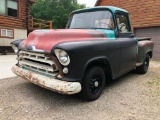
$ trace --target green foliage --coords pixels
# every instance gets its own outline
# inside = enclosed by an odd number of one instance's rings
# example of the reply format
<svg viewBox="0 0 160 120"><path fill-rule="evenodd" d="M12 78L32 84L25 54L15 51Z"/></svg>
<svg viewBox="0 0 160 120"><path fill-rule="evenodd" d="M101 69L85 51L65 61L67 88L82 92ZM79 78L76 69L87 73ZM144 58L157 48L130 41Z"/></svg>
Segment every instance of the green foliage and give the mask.
<svg viewBox="0 0 160 120"><path fill-rule="evenodd" d="M32 5L31 10L31 15L35 18L37 18L45 20L52 20L53 24L53 28L65 28L66 24L68 20L68 17L70 13L71 12L75 10L84 8L87 6L79 4L78 5L77 0L39 0L34 4Z"/></svg>

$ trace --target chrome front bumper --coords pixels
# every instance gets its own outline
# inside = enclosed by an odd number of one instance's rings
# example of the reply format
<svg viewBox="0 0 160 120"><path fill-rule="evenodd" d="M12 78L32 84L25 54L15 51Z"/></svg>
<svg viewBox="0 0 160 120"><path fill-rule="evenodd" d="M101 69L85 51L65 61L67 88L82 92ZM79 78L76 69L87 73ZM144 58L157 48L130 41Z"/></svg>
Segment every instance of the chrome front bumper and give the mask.
<svg viewBox="0 0 160 120"><path fill-rule="evenodd" d="M50 78L37 73L31 72L33 71L26 70L22 68L17 66L18 65L14 65L12 68L13 73L14 73L19 76L29 81L29 82L33 83L37 85L53 91L63 94L75 94L80 92L81 90L81 84L78 82L70 82L58 80L54 78Z"/></svg>

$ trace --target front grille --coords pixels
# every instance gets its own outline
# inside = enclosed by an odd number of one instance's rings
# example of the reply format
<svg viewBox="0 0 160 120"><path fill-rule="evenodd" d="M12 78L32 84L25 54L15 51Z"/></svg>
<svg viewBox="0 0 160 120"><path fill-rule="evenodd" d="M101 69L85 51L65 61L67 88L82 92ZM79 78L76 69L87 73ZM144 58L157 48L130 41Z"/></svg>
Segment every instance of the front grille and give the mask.
<svg viewBox="0 0 160 120"><path fill-rule="evenodd" d="M20 50L18 59L19 61L19 65L22 67L33 70L33 71L37 71L37 72L52 76L54 76L54 77L58 75L58 69L54 61L49 58L49 57L42 53L38 53L26 51L21 51Z"/></svg>

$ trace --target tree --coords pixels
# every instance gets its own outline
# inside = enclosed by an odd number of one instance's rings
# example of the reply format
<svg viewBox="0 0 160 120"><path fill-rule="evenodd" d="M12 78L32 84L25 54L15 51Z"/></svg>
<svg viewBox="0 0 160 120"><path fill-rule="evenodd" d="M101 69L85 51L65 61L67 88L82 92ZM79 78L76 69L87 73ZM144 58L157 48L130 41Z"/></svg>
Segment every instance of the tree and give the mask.
<svg viewBox="0 0 160 120"><path fill-rule="evenodd" d="M79 4L78 5L77 0L39 0L34 4L32 5L31 10L31 14L33 17L45 20L52 20L53 24L53 28L65 28L66 24L68 20L68 17L70 13L71 12L75 10L84 8L87 6L83 4Z"/></svg>

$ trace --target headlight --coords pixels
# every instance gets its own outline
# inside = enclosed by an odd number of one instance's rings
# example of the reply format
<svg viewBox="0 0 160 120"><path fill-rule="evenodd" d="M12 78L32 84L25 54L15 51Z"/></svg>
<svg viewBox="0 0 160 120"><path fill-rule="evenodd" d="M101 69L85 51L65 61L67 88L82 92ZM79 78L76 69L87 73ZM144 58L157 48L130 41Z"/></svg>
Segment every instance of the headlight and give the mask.
<svg viewBox="0 0 160 120"><path fill-rule="evenodd" d="M11 44L11 46L16 54L17 52L18 54L18 48L13 44Z"/></svg>
<svg viewBox="0 0 160 120"><path fill-rule="evenodd" d="M55 53L57 57L62 65L66 66L70 63L70 59L68 54L63 50L59 49L55 49Z"/></svg>
<svg viewBox="0 0 160 120"><path fill-rule="evenodd" d="M68 60L68 55L65 51L61 50L59 54L59 59L62 63L66 63Z"/></svg>

